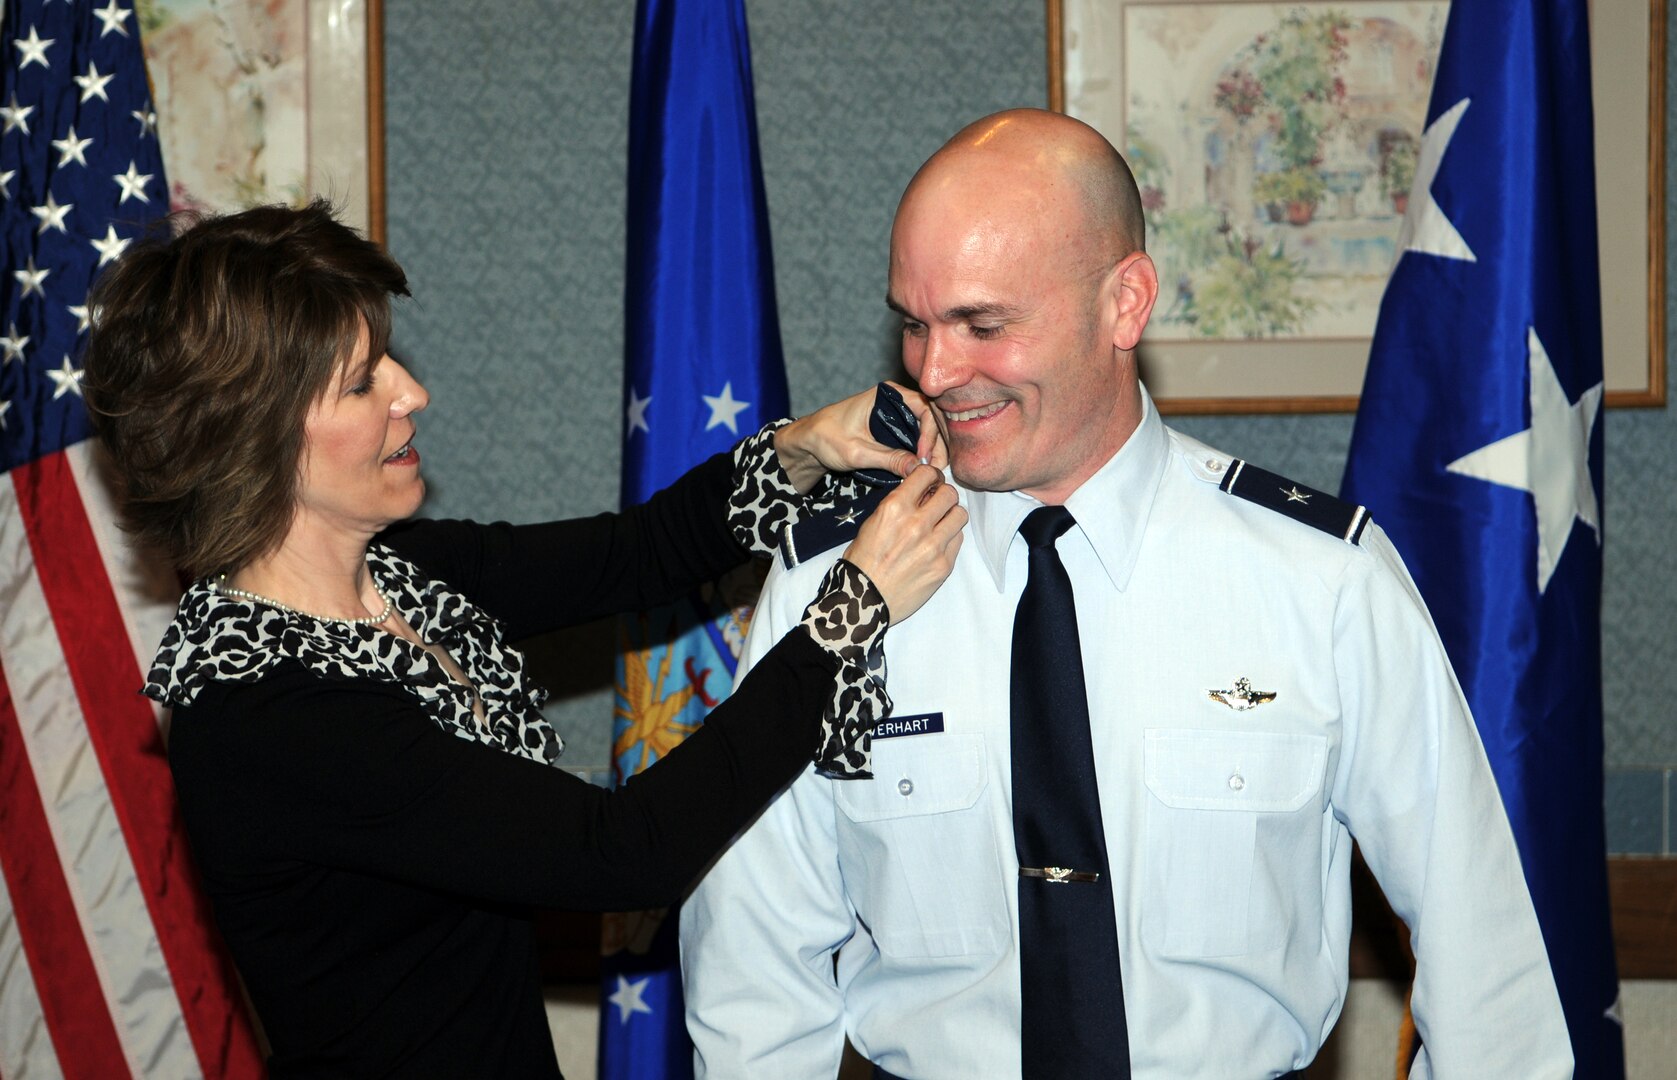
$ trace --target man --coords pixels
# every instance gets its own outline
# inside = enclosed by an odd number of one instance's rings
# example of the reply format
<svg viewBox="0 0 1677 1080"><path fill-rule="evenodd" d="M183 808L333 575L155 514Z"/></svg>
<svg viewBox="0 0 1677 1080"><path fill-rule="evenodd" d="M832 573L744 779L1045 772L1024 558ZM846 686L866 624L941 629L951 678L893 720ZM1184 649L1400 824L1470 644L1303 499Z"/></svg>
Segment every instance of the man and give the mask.
<svg viewBox="0 0 1677 1080"><path fill-rule="evenodd" d="M1390 544L1362 513L1166 429L1137 378L1135 351L1158 291L1134 181L1119 155L1093 129L1058 114L1012 110L967 127L920 169L901 201L892 236L888 303L903 316L904 365L935 405L970 524L954 574L916 619L892 630L884 651L893 718L874 729L871 780L802 776L717 863L682 911L683 970L699 1071L715 1077L832 1077L846 1034L886 1077L1132 1076L1139 1080L1277 1077L1310 1063L1338 1015L1346 992L1352 836L1410 929L1418 964L1413 1006L1425 1047L1414 1076L1570 1077L1568 1034L1511 833L1477 734L1425 609ZM773 569L746 652L755 657L795 620L836 553Z"/></svg>

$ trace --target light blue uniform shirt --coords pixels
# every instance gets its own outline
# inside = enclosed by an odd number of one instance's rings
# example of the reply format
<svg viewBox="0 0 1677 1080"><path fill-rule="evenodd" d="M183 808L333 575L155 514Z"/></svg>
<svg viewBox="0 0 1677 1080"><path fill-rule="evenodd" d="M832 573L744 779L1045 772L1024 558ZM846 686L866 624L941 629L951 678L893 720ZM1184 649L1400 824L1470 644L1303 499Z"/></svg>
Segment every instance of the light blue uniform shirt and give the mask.
<svg viewBox="0 0 1677 1080"><path fill-rule="evenodd" d="M1104 827L1109 850L1134 1080L1270 1077L1310 1063L1340 1013L1347 983L1352 835L1411 934L1419 968L1412 1006L1427 1049L1413 1076L1538 1079L1571 1077L1569 1038L1514 841L1478 736L1425 608L1384 533L1369 527L1358 546L1218 490L1232 459L1165 428L1148 400L1143 421L1116 456L1066 501L1078 523L1057 545L1075 590ZM1009 662L1013 616L1026 578L1026 548L1014 532L1035 501L1013 493L961 492L971 517L954 574L919 612L887 634L888 687L898 718L927 716L911 734L875 740L871 782L803 775L717 863L682 910L681 934L688 1021L701 1077L832 1078L846 1036L875 1063L906 1079L1018 1076L1021 1056L1015 860L1010 791ZM793 568L773 568L745 649L749 664L796 624L837 550ZM1239 711L1210 696L1243 678L1274 700Z"/></svg>

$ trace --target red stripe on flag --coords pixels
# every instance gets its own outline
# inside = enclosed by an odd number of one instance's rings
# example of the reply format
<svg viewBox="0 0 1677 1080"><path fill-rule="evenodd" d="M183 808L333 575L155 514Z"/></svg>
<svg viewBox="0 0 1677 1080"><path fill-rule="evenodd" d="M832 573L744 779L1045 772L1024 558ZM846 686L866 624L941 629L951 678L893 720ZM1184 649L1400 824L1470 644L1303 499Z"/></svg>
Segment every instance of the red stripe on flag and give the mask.
<svg viewBox="0 0 1677 1080"><path fill-rule="evenodd" d="M0 869L10 893L14 922L29 965L46 1024L65 1076L122 1077L131 1073L75 908L59 852L49 827L4 670L0 668Z"/></svg>
<svg viewBox="0 0 1677 1080"><path fill-rule="evenodd" d="M261 1076L264 1068L230 962L226 957L190 860L154 709L137 692L144 680L130 646L128 635L67 458L59 452L11 471L38 575L105 779L196 1052L206 1078Z"/></svg>

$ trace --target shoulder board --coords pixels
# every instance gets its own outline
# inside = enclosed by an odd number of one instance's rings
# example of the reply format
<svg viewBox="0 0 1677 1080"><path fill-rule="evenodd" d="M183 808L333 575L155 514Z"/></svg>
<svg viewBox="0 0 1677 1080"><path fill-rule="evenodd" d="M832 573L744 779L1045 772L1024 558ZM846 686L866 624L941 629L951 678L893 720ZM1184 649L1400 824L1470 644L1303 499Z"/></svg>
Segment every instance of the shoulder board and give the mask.
<svg viewBox="0 0 1677 1080"><path fill-rule="evenodd" d="M889 487L863 487L855 497L841 500L837 505L802 517L783 531L781 541L781 553L786 567L791 568L849 541L855 537L862 525L888 492Z"/></svg>
<svg viewBox="0 0 1677 1080"><path fill-rule="evenodd" d="M1338 537L1348 544L1357 545L1370 519L1365 507L1348 503L1327 494L1291 481L1235 458L1230 464L1220 485L1221 490Z"/></svg>

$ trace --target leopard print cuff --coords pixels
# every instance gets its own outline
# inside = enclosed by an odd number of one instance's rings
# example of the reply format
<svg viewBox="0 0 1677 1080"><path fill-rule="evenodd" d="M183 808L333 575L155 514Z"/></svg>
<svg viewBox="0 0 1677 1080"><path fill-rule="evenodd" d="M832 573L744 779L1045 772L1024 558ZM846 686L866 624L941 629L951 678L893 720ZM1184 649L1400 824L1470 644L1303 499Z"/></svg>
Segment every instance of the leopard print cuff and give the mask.
<svg viewBox="0 0 1677 1080"><path fill-rule="evenodd" d="M802 624L815 641L842 659L833 695L823 712L821 740L815 759L818 771L836 779L871 779L871 733L875 722L889 715L892 705L885 688L885 660L882 640L889 623L889 612L883 597L866 573L842 558L835 563L823 580L817 597L806 609Z"/></svg>
<svg viewBox="0 0 1677 1080"><path fill-rule="evenodd" d="M805 508L804 498L793 485L781 464L775 449L774 433L792 421L783 419L772 422L736 445L733 452L733 488L729 498L728 523L737 543L754 554L772 557L777 551L782 531L798 520Z"/></svg>

